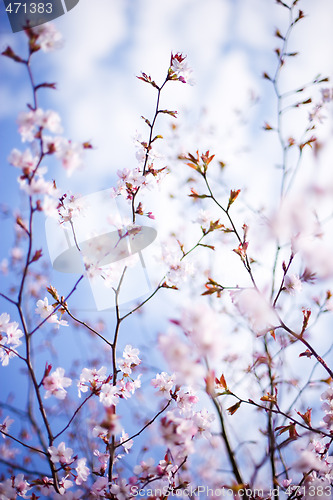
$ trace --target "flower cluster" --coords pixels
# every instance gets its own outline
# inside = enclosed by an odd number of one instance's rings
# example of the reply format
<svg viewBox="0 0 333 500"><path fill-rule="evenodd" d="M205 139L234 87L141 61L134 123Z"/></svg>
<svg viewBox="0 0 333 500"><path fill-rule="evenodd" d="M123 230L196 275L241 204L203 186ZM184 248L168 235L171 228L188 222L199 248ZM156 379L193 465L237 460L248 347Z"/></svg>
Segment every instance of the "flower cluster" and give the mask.
<svg viewBox="0 0 333 500"><path fill-rule="evenodd" d="M29 39L31 51L37 51L40 49L45 52L49 52L61 48L63 45L63 38L60 32L56 30L55 26L51 23L46 23L35 27L27 29L26 33Z"/></svg>
<svg viewBox="0 0 333 500"><path fill-rule="evenodd" d="M17 354L16 348L22 344L21 337L23 337L23 333L19 326L17 322L11 322L9 314L3 312L0 316L0 360L3 366L8 365L9 359L16 356Z"/></svg>
<svg viewBox="0 0 333 500"><path fill-rule="evenodd" d="M187 83L193 85L195 80L191 77L192 71L185 60L187 57L180 53L176 53L175 55L171 53L171 57L169 73L171 79L175 79L180 81L183 83Z"/></svg>
<svg viewBox="0 0 333 500"><path fill-rule="evenodd" d="M51 367L47 369L47 373L44 377L42 383L46 391L45 395L45 399L49 398L50 396L54 396L58 399L63 400L66 396L67 392L64 387L68 387L72 384L72 380L68 377L64 377L65 371L63 368L59 367L51 373L49 373Z"/></svg>
<svg viewBox="0 0 333 500"><path fill-rule="evenodd" d="M46 297L43 299L37 300L35 312L44 320L55 325L57 325L57 327L62 326L68 326L68 322L67 321L62 319L57 316L56 312L54 312L55 308L54 306L48 303L48 298Z"/></svg>

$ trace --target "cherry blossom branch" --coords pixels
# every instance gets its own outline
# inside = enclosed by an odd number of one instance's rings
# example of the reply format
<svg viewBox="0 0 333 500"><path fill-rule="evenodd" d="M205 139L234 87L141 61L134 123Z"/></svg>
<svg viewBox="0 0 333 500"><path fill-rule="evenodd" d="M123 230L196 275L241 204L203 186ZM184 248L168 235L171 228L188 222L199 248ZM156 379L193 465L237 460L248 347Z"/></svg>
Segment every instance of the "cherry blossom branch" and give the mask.
<svg viewBox="0 0 333 500"><path fill-rule="evenodd" d="M0 463L1 463L13 470L18 470L23 472L29 475L42 476L47 476L47 474L39 471L34 470L30 470L23 466L19 464L16 464L7 460L3 458L0 458Z"/></svg>
<svg viewBox="0 0 333 500"><path fill-rule="evenodd" d="M112 353L112 368L113 366L112 381L113 387L115 387L117 382L117 367L116 363L117 355L117 344L119 332L121 321L119 310L119 305L118 303L120 290L124 277L127 267L125 266L120 279L118 285L117 289L114 289L115 295L116 324L112 346L111 345ZM116 435L112 434L111 442L108 446L109 454L109 463L108 478L110 485L112 481L113 470L115 455L115 436ZM114 405L113 410L116 414L116 409Z"/></svg>
<svg viewBox="0 0 333 500"><path fill-rule="evenodd" d="M145 146L146 148L145 158L143 168L143 175L145 175L148 162L149 155L150 149L151 151L152 144L155 138L153 140L153 132L157 117L160 113L159 106L161 92L163 88L169 79L169 72L163 84L159 87L155 82L153 86L157 89L157 96L154 115L152 122L146 119L145 120L150 129L149 137L147 145ZM136 219L135 200L137 195L140 189L140 185L136 191L133 195L131 204L132 206L132 218L134 224Z"/></svg>
<svg viewBox="0 0 333 500"><path fill-rule="evenodd" d="M54 438L51 429L42 400L31 357L30 335L23 312L22 305L22 299L29 267L34 261L39 259L40 255L36 254L32 257L33 234L33 220L34 214L37 209L37 203L34 207L33 202L32 194L29 194L28 198L29 216L28 227L25 232L28 238L28 247L26 252L25 263L22 271L22 275L17 296L16 305L21 322L25 340L26 354L25 360L30 378L38 404L40 412L48 438L49 446L52 446ZM8 56L19 62L24 63L27 68L31 85L33 90L34 106L29 108L33 111L37 111L37 92L40 87L35 85L30 65L31 57L34 51L31 44L30 47L29 59L25 61L14 54L10 47L3 54ZM36 165L32 173L24 174L28 184L30 186L35 175L44 157L43 144L43 134L42 136L43 127L39 126L38 132L35 136L39 138L39 157ZM47 455L47 457L52 475L55 492L59 493L59 488L57 472L51 459L50 453L43 451L42 453Z"/></svg>
<svg viewBox="0 0 333 500"><path fill-rule="evenodd" d="M65 309L66 313L77 323L81 325L96 335L108 345L112 348L113 344L102 335L100 333L85 322L80 320L72 314L69 310L67 304L66 306L64 302L61 302L61 306Z"/></svg>
<svg viewBox="0 0 333 500"><path fill-rule="evenodd" d="M292 263L294 256L294 255L291 251L291 253L288 264L283 266L283 274L281 282L280 287L273 302L273 308L275 308L279 297L281 293L284 289L284 286L285 278Z"/></svg>
<svg viewBox="0 0 333 500"><path fill-rule="evenodd" d="M81 275L76 282L71 290L68 294L67 296L60 300L56 299L58 302L58 304L48 316L43 319L29 334L29 336L32 336L41 326L47 322L50 317L62 307L67 307L66 301L72 296L72 294L76 291L77 287L84 277L84 275Z"/></svg>
<svg viewBox="0 0 333 500"><path fill-rule="evenodd" d="M275 454L276 444L274 430L274 425L272 416L272 412L268 412L267 425L268 451L270 459L271 468L272 474L272 492L277 482L275 460ZM275 387L275 378L272 372L272 368L271 367L272 361L268 346L268 343L266 337L264 339L265 352L266 351L268 361L267 363L269 380L270 384L270 393L274 395ZM269 402L271 409L273 406L273 402Z"/></svg>
<svg viewBox="0 0 333 500"><path fill-rule="evenodd" d="M281 327L291 335L295 338L303 343L308 349L311 353L324 368L328 373L333 380L333 371L332 371L324 360L316 351L306 339L304 339L303 334L298 334L289 328L282 320L278 315L279 318Z"/></svg>
<svg viewBox="0 0 333 500"><path fill-rule="evenodd" d="M22 441L16 438L10 434L0 429L0 433L14 441L18 443L24 447L29 449L35 452L48 456L48 454L44 451L26 444Z"/></svg>
<svg viewBox="0 0 333 500"><path fill-rule="evenodd" d="M165 279L165 275L160 282L160 283L152 293L146 299L133 309L120 318L120 322L121 322L129 316L135 312L147 303L151 298L155 296L155 295L163 286L162 281L163 283Z"/></svg>
<svg viewBox="0 0 333 500"><path fill-rule="evenodd" d="M54 440L55 440L68 429L73 421L87 401L92 397L94 393L92 392L90 395L85 398L85 399L74 412L72 416L67 424L59 433L54 436Z"/></svg>
<svg viewBox="0 0 333 500"><path fill-rule="evenodd" d="M251 399L245 400L239 397L232 392L228 393L233 396L237 399L239 403L251 405L263 410L273 413L277 415L283 416L294 424L299 426L309 431L313 432L322 436L332 438L331 434L328 433L320 429L317 429L298 420L286 413L280 409L277 403L275 403L276 409L261 405L257 403Z"/></svg>
<svg viewBox="0 0 333 500"><path fill-rule="evenodd" d="M125 440L124 440L116 445L115 444L115 449L119 447L142 434L142 432L155 422L158 417L169 407L172 401L172 399L170 399L164 407L148 422L137 432L130 437Z"/></svg>
<svg viewBox="0 0 333 500"><path fill-rule="evenodd" d="M221 435L225 444L227 451L228 456L232 469L234 475L236 479L238 484L241 485L245 484L236 461L235 455L231 447L228 436L226 431L222 409L218 401L214 395L209 395L217 411L220 423L221 429ZM243 498L248 498L247 494Z"/></svg>

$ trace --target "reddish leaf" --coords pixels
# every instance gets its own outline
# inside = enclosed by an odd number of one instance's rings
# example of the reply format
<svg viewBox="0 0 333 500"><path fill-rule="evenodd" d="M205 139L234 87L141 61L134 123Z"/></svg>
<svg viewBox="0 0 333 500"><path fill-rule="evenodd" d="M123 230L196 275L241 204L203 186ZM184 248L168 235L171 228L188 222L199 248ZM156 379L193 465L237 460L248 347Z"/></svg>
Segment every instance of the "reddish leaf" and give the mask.
<svg viewBox="0 0 333 500"><path fill-rule="evenodd" d="M240 400L239 402L238 402L227 409L228 413L231 415L233 415L239 408L241 404Z"/></svg>
<svg viewBox="0 0 333 500"><path fill-rule="evenodd" d="M7 47L1 54L4 56L8 57L13 60L17 62L24 63L26 62L20 57L16 54L10 46L7 46Z"/></svg>
<svg viewBox="0 0 333 500"><path fill-rule="evenodd" d="M30 262L30 263L38 261L41 258L42 254L42 249L39 249L38 251L37 249Z"/></svg>

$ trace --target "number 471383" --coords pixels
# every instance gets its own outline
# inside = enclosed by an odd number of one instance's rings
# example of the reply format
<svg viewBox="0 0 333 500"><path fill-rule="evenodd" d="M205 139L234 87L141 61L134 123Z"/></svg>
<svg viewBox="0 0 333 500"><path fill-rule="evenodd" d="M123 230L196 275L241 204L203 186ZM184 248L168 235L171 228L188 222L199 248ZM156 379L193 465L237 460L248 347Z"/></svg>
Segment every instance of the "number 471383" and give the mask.
<svg viewBox="0 0 333 500"><path fill-rule="evenodd" d="M48 13L48 14L52 13L52 3L48 3L44 4L43 2L33 3L27 5L27 3L16 2L12 2L11 4L10 2L6 8L6 12L17 14L20 10L26 13L30 13L32 14L37 13L41 14L44 13Z"/></svg>

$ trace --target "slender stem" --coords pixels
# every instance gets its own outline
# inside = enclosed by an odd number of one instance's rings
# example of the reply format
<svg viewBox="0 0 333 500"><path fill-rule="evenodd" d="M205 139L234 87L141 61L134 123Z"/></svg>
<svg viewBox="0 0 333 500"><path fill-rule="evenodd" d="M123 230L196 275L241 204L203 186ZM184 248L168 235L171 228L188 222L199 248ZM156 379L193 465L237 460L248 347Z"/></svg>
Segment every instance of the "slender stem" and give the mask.
<svg viewBox="0 0 333 500"><path fill-rule="evenodd" d="M242 476L239 470L234 453L231 447L228 436L226 430L222 410L219 403L215 397L211 396L211 399L217 411L220 423L221 429L221 434L226 447L229 460L235 477L239 485L245 484L243 480ZM247 494L244 498L248 498Z"/></svg>
<svg viewBox="0 0 333 500"><path fill-rule="evenodd" d="M274 490L277 482L275 460L275 447L276 447L274 431L273 416L272 412L268 412L267 419L267 427L268 447L270 459L271 468L272 476L272 490ZM275 385L274 378L271 367L272 359L268 347L267 339L265 337L264 342L265 350L268 360L267 364L268 368L268 373L270 384L270 390L271 394L274 394ZM273 406L272 402L270 404L270 410Z"/></svg>
<svg viewBox="0 0 333 500"><path fill-rule="evenodd" d="M20 444L21 445L26 448L37 453L39 453L47 456L47 453L42 450L39 449L31 446L18 439L4 431L3 432L0 428L0 433L5 436Z"/></svg>
<svg viewBox="0 0 333 500"><path fill-rule="evenodd" d="M235 394L230 392L230 395L233 395L239 402L250 405L254 406L267 412L271 412L277 415L283 416L289 420L293 423L307 430L323 436L332 438L331 434L328 433L320 429L317 429L298 420L283 411L276 405L276 409L261 405L257 403L251 399L247 400L244 400Z"/></svg>
<svg viewBox="0 0 333 500"><path fill-rule="evenodd" d="M130 437L120 443L119 442L116 446L115 444L115 449L119 447L138 436L153 423L154 423L157 418L169 407L172 401L172 399L170 399L164 407L148 422L137 432Z"/></svg>
<svg viewBox="0 0 333 500"><path fill-rule="evenodd" d="M63 304L62 305L66 311L67 314L77 323L83 326L90 331L96 335L108 345L112 348L113 344L102 335L100 333L85 322L80 320L73 315L69 310L68 307Z"/></svg>
<svg viewBox="0 0 333 500"><path fill-rule="evenodd" d="M116 364L117 348L117 344L119 333L120 326L122 319L120 318L119 307L118 303L120 290L124 277L127 267L125 266L120 279L117 289L115 289L116 317L116 324L114 336L112 346L112 356L113 376L112 383L115 388L117 381L117 368ZM111 441L108 446L110 459L109 462L108 478L110 483L112 482L113 472L113 468L115 456L115 437L113 433ZM114 413L116 412L116 408L114 406Z"/></svg>
<svg viewBox="0 0 333 500"><path fill-rule="evenodd" d="M225 209L218 201L215 197L212 191L207 178L206 173L202 174L202 175L205 181L206 186L210 194L210 197L215 203L223 212L227 217L232 227L234 233L239 243L241 244L243 243L241 238L231 217L229 212L229 208ZM249 274L251 280L256 290L257 289L258 289L252 273L251 267L248 258L246 254L244 260L242 259L244 266Z"/></svg>
<svg viewBox="0 0 333 500"><path fill-rule="evenodd" d="M148 123L150 130L148 142L146 147L146 151L144 163L143 168L143 175L145 175L148 163L149 153L153 140L153 132L157 117L160 112L159 107L160 97L162 89L169 80L169 76L167 75L166 79L160 87L156 86L157 92L157 96L155 110L153 119L151 123ZM131 202L132 212L132 220L134 224L136 219L135 208L135 199L138 194L140 190L140 185L134 194L133 194Z"/></svg>
<svg viewBox="0 0 333 500"><path fill-rule="evenodd" d="M77 280L72 289L68 294L63 300L59 302L59 305L55 307L53 311L29 333L29 336L31 336L45 323L46 323L49 318L61 307L65 307L64 303L68 302L67 301L75 291L76 291L77 287L82 280L84 276L82 274L78 280ZM69 311L65 310L70 314ZM76 321L76 318L72 318L75 319Z"/></svg>
<svg viewBox="0 0 333 500"><path fill-rule="evenodd" d="M328 373L333 380L333 372L329 367L325 361L319 355L316 351L311 345L311 344L304 339L303 335L298 334L292 330L283 322L281 318L279 318L281 327L291 335L295 338L302 342L314 356L317 360L324 368Z"/></svg>

